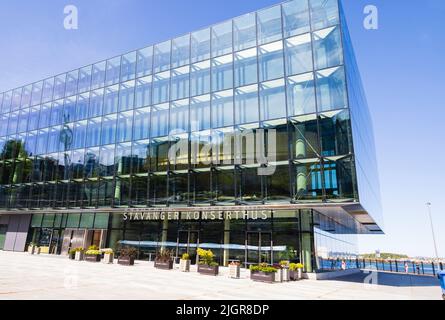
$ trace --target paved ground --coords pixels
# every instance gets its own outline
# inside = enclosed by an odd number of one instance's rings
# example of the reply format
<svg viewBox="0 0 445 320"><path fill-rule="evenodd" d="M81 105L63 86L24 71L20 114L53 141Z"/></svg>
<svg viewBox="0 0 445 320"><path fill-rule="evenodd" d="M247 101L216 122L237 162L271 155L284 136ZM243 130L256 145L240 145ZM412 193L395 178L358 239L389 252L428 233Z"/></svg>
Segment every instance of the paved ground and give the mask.
<svg viewBox="0 0 445 320"><path fill-rule="evenodd" d="M77 299L125 299L129 300L142 299L164 299L187 300L214 299L259 299L263 300L278 299L302 300L309 299L336 299L345 300L368 299L441 299L441 292L437 278L379 273L373 275L361 274L344 277L336 280L320 281L307 280L296 282L270 284L256 283L249 280L247 272L242 273L242 279L237 280L228 278L226 274L217 277L203 276L195 272L182 273L177 270L171 271L156 270L150 262L137 262L134 267L128 267L98 263L79 262L71 261L66 258L45 255L33 256L26 253L10 253L0 251L0 299ZM370 281L379 285L364 285Z"/></svg>

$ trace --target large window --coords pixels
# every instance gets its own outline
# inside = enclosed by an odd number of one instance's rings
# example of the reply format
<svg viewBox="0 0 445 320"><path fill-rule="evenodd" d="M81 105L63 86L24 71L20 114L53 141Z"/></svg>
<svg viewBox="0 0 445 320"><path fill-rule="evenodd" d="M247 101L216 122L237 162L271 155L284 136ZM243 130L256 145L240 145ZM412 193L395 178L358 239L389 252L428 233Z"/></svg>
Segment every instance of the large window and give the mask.
<svg viewBox="0 0 445 320"><path fill-rule="evenodd" d="M256 46L256 40L257 42L256 33L257 35L256 28L256 17L254 13L250 13L235 19L234 20L234 50L238 51Z"/></svg>
<svg viewBox="0 0 445 320"><path fill-rule="evenodd" d="M343 67L334 67L336 68L327 69L320 71L316 72L317 82L317 96L318 106L319 112L332 110L346 108L347 106L347 98L346 91L345 76Z"/></svg>
<svg viewBox="0 0 445 320"><path fill-rule="evenodd" d="M152 107L151 122L151 138L168 136L168 130L169 108L169 103L158 105Z"/></svg>
<svg viewBox="0 0 445 320"><path fill-rule="evenodd" d="M291 75L298 74L310 71L313 69L312 56L311 37L309 33L307 34L288 39L285 41L286 51L286 61L287 75Z"/></svg>
<svg viewBox="0 0 445 320"><path fill-rule="evenodd" d="M96 146L100 144L101 130L101 119L100 117L98 118L94 118L89 120L88 122L88 126L86 140L86 146L89 147Z"/></svg>
<svg viewBox="0 0 445 320"><path fill-rule="evenodd" d="M106 69L106 78L105 85L107 86L116 84L119 82L120 78L121 56L115 58L107 60Z"/></svg>
<svg viewBox="0 0 445 320"><path fill-rule="evenodd" d="M99 89L91 92L90 101L89 114L89 118L96 117L102 115L103 111L104 95L104 89Z"/></svg>
<svg viewBox="0 0 445 320"><path fill-rule="evenodd" d="M296 35L302 34L310 31L310 21L309 16L308 1L295 0L283 4L283 17L284 33L285 37L290 37Z"/></svg>
<svg viewBox="0 0 445 320"><path fill-rule="evenodd" d="M77 94L78 81L79 71L77 70L75 71L73 71L67 74L66 81L66 95L67 97L72 96Z"/></svg>
<svg viewBox="0 0 445 320"><path fill-rule="evenodd" d="M156 74L154 77L153 88L153 104L157 104L161 103L166 102L169 100L170 88L170 71L167 71L162 73Z"/></svg>
<svg viewBox="0 0 445 320"><path fill-rule="evenodd" d="M311 10L312 25L312 29L315 30L325 28L339 23L338 0L310 0Z"/></svg>
<svg viewBox="0 0 445 320"><path fill-rule="evenodd" d="M88 67L81 68L79 71L78 90L79 93L82 93L90 90L91 86L92 66L86 66Z"/></svg>
<svg viewBox="0 0 445 320"><path fill-rule="evenodd" d="M210 92L210 61L209 60L198 63L191 66L191 73L190 77L191 85L191 96L195 96L205 94Z"/></svg>
<svg viewBox="0 0 445 320"><path fill-rule="evenodd" d="M149 106L151 103L152 81L152 76L146 76L148 77L141 78L136 81L136 100L135 104L136 108L140 108L142 107Z"/></svg>
<svg viewBox="0 0 445 320"><path fill-rule="evenodd" d="M281 6L278 5L258 12L258 38L259 44L263 44L271 42L278 40L282 38L282 33L281 10Z"/></svg>
<svg viewBox="0 0 445 320"><path fill-rule="evenodd" d="M153 47L147 47L137 52L137 77L141 77L149 75L152 73L153 57Z"/></svg>
<svg viewBox="0 0 445 320"><path fill-rule="evenodd" d="M322 69L337 66L342 64L343 57L342 59L341 38L340 31L339 27L332 27L330 28L324 29L313 33L314 39L314 56L315 64L317 69Z"/></svg>
<svg viewBox="0 0 445 320"><path fill-rule="evenodd" d="M206 130L210 128L210 95L205 95L192 98L190 104L190 123L191 131L193 132L202 130Z"/></svg>
<svg viewBox="0 0 445 320"><path fill-rule="evenodd" d="M64 97L65 97L66 75L67 74L62 74L64 75L60 75L55 78L54 87L54 94L53 99L60 99ZM14 106L14 99L13 101L13 108Z"/></svg>
<svg viewBox="0 0 445 320"><path fill-rule="evenodd" d="M131 81L129 81L120 84L119 101L119 111L124 111L128 110L133 109L134 105L135 80Z"/></svg>
<svg viewBox="0 0 445 320"><path fill-rule="evenodd" d="M258 85L252 85L245 87L239 88L235 90L235 120L236 124L241 124L253 122L259 122L258 93Z"/></svg>
<svg viewBox="0 0 445 320"><path fill-rule="evenodd" d="M133 111L129 111L118 114L118 118L117 141L117 142L121 142L130 141L132 137L133 119Z"/></svg>
<svg viewBox="0 0 445 320"><path fill-rule="evenodd" d="M262 83L260 86L261 115L262 120L268 120L286 117L286 105L285 82L283 79L279 79L268 82Z"/></svg>
<svg viewBox="0 0 445 320"><path fill-rule="evenodd" d="M193 63L209 59L210 57L210 29L203 29L205 30L198 31L191 34L191 62Z"/></svg>
<svg viewBox="0 0 445 320"><path fill-rule="evenodd" d="M170 134L179 134L184 132L188 132L189 128L189 100L187 99L176 101L171 103L170 108L170 126L169 128Z"/></svg>
<svg viewBox="0 0 445 320"><path fill-rule="evenodd" d="M283 52L283 42L281 41L276 42L261 46L259 49L259 56L260 78L261 82L270 80L282 77L284 73Z"/></svg>
<svg viewBox="0 0 445 320"><path fill-rule="evenodd" d="M87 121L82 121L74 124L73 141L72 145L73 149L77 149L84 148L85 146L86 137L87 129Z"/></svg>
<svg viewBox="0 0 445 320"><path fill-rule="evenodd" d="M138 109L134 111L134 123L133 125L134 135L133 139L136 140L146 139L149 138L150 131L150 108L145 108L141 109Z"/></svg>
<svg viewBox="0 0 445 320"><path fill-rule="evenodd" d="M122 56L121 67L121 81L126 81L134 79L136 74L136 63L137 59L136 52L132 52Z"/></svg>
<svg viewBox="0 0 445 320"><path fill-rule="evenodd" d="M153 63L155 73L165 71L169 69L170 69L171 44L170 40L159 44L154 47L154 65Z"/></svg>
<svg viewBox="0 0 445 320"><path fill-rule="evenodd" d="M102 120L101 145L102 143L102 145L115 143L116 139L116 127L117 117L114 113L113 115L104 116Z"/></svg>
<svg viewBox="0 0 445 320"><path fill-rule="evenodd" d="M100 88L104 86L105 80L106 62L104 61L93 65L92 70L92 80L91 89L95 89Z"/></svg>
<svg viewBox="0 0 445 320"><path fill-rule="evenodd" d="M212 91L218 91L228 89L233 87L233 54L223 56L219 57L212 60Z"/></svg>
<svg viewBox="0 0 445 320"><path fill-rule="evenodd" d="M233 90L225 90L227 91L218 92L212 94L212 128L219 128L232 125L234 124L234 110L233 106L234 106Z"/></svg>
<svg viewBox="0 0 445 320"><path fill-rule="evenodd" d="M300 75L288 78L288 108L290 116L295 116L314 113L316 112L315 96L314 83L314 78L313 73L309 73Z"/></svg>
<svg viewBox="0 0 445 320"><path fill-rule="evenodd" d="M257 59L257 48L249 49L235 53L235 87L239 87L255 83L258 81L257 70L258 70Z"/></svg>
<svg viewBox="0 0 445 320"><path fill-rule="evenodd" d="M41 103L42 94L42 90L43 82L37 82L39 83L34 83L32 86L31 102L31 106L33 106L37 105ZM0 94L0 110L1 108L1 96Z"/></svg>
<svg viewBox="0 0 445 320"><path fill-rule="evenodd" d="M190 67L186 66L176 69L172 70L171 77L171 100L177 100L189 97L189 85Z"/></svg>
<svg viewBox="0 0 445 320"><path fill-rule="evenodd" d="M88 118L89 101L90 97L89 98L89 93L84 93L79 95L78 95L77 99L76 108L76 120L83 120Z"/></svg>
<svg viewBox="0 0 445 320"><path fill-rule="evenodd" d="M108 114L115 113L118 111L119 99L119 85L113 85L115 86L107 87L105 90L104 105L104 115Z"/></svg>
<svg viewBox="0 0 445 320"><path fill-rule="evenodd" d="M212 56L215 57L227 54L232 52L232 20L224 23L217 25L212 28Z"/></svg>
<svg viewBox="0 0 445 320"><path fill-rule="evenodd" d="M174 39L172 43L172 68L176 68L185 65L189 64L190 48L190 35L186 35L179 38Z"/></svg>

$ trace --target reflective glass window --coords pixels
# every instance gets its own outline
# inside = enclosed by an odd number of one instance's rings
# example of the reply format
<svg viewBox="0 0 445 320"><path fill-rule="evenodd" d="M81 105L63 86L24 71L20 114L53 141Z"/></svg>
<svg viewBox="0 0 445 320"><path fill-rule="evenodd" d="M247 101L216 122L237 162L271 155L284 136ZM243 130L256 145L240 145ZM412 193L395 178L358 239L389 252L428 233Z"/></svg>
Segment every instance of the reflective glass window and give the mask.
<svg viewBox="0 0 445 320"><path fill-rule="evenodd" d="M245 87L235 89L235 124L241 124L255 122L259 122L258 89L258 85L253 85Z"/></svg>
<svg viewBox="0 0 445 320"><path fill-rule="evenodd" d="M283 44L281 40L277 42L272 43L259 47L259 60L260 80L261 82L278 78L282 77L284 73L283 48Z"/></svg>
<svg viewBox="0 0 445 320"><path fill-rule="evenodd" d="M121 143L116 146L115 155L115 156L116 172L117 175L126 175L131 173L132 152L131 147L131 143ZM115 183L118 185L119 181Z"/></svg>
<svg viewBox="0 0 445 320"><path fill-rule="evenodd" d="M116 135L117 115L115 114L111 115L108 115L103 117L102 122L101 143L103 145L115 143L116 139Z"/></svg>
<svg viewBox="0 0 445 320"><path fill-rule="evenodd" d="M4 115L0 115L0 120L2 124L0 127L0 137L6 136L8 131L8 122L9 114L6 115L2 114Z"/></svg>
<svg viewBox="0 0 445 320"><path fill-rule="evenodd" d="M106 79L105 84L106 86L113 85L119 82L120 76L121 61L121 57L120 56L108 60L106 66Z"/></svg>
<svg viewBox="0 0 445 320"><path fill-rule="evenodd" d="M96 146L100 144L101 130L101 124L102 120L99 116L98 118L89 119L88 124L86 140L86 146L89 147Z"/></svg>
<svg viewBox="0 0 445 320"><path fill-rule="evenodd" d="M286 117L286 104L285 81L282 79L262 83L260 86L260 98L261 116L262 120L268 120Z"/></svg>
<svg viewBox="0 0 445 320"><path fill-rule="evenodd" d="M315 65L317 69L322 69L337 66L341 64L343 59L342 55L341 40L340 30L338 26L317 31L313 33L314 41L314 55Z"/></svg>
<svg viewBox="0 0 445 320"><path fill-rule="evenodd" d="M120 86L116 85L115 86L107 87L105 90L104 105L104 115L108 114L115 113L118 111L119 98L119 87Z"/></svg>
<svg viewBox="0 0 445 320"><path fill-rule="evenodd" d="M36 144L38 131L31 131L33 132L29 132L26 140L25 147L27 152L30 157L34 155L35 153Z"/></svg>
<svg viewBox="0 0 445 320"><path fill-rule="evenodd" d="M145 139L149 138L150 130L150 119L151 119L150 115L151 109L149 108L141 108L143 109L138 109L134 111L134 122L133 126L134 130L134 135L133 140L138 140Z"/></svg>
<svg viewBox="0 0 445 320"><path fill-rule="evenodd" d="M234 65L235 71L235 87L243 86L255 83L258 81L258 75L257 69L258 71L257 58L257 48L249 49L235 53L235 61Z"/></svg>
<svg viewBox="0 0 445 320"><path fill-rule="evenodd" d="M170 88L170 71L166 71L168 72L159 73L154 76L153 87L153 104L157 104L161 103L166 102L169 100Z"/></svg>
<svg viewBox="0 0 445 320"><path fill-rule="evenodd" d="M15 111L20 109L21 97L22 92L22 88L17 88L19 89L14 89L12 96L11 111Z"/></svg>
<svg viewBox="0 0 445 320"><path fill-rule="evenodd" d="M115 171L115 145L109 145L100 148L99 167L99 172L100 176L104 177L113 176ZM99 196L106 197L107 192L104 192L104 194Z"/></svg>
<svg viewBox="0 0 445 320"><path fill-rule="evenodd" d="M198 63L191 66L191 73L190 77L191 85L191 96L202 95L210 92L210 61L206 61Z"/></svg>
<svg viewBox="0 0 445 320"><path fill-rule="evenodd" d="M141 77L149 75L152 73L153 57L153 47L151 46L146 48L145 48L137 52L137 77Z"/></svg>
<svg viewBox="0 0 445 320"><path fill-rule="evenodd" d="M258 12L257 18L258 20L258 38L259 44L263 44L271 42L278 40L282 38L282 33L281 10L281 6L278 5Z"/></svg>
<svg viewBox="0 0 445 320"><path fill-rule="evenodd" d="M44 80L43 85L42 99L42 103L46 103L47 102L52 101L53 97L54 82L54 78L52 78Z"/></svg>
<svg viewBox="0 0 445 320"><path fill-rule="evenodd" d="M200 131L202 130L206 130L210 128L210 120L211 122L210 115L211 111L210 110L210 95L204 95L202 96L198 96L191 99L190 104L190 127L192 132Z"/></svg>
<svg viewBox="0 0 445 320"><path fill-rule="evenodd" d="M48 140L48 133L49 129L44 129L38 131L36 139L36 155L41 155L45 153L46 153L46 149Z"/></svg>
<svg viewBox="0 0 445 320"><path fill-rule="evenodd" d="M126 111L128 112L119 113L118 118L118 119L117 142L121 142L130 141L132 137L133 121L133 111Z"/></svg>
<svg viewBox="0 0 445 320"><path fill-rule="evenodd" d="M17 133L17 129L19 112L18 111L10 114L9 118L7 134L10 135Z"/></svg>
<svg viewBox="0 0 445 320"><path fill-rule="evenodd" d="M84 94L80 94L77 96L76 113L76 120L83 120L88 118L89 98L89 93L82 93Z"/></svg>
<svg viewBox="0 0 445 320"><path fill-rule="evenodd" d="M92 66L86 66L88 67L81 68L79 71L78 90L79 94L90 90L91 86L92 68Z"/></svg>
<svg viewBox="0 0 445 320"><path fill-rule="evenodd" d="M134 81L129 81L120 84L119 101L119 109L120 111L124 111L129 110L134 108L135 85L135 81L133 80Z"/></svg>
<svg viewBox="0 0 445 320"><path fill-rule="evenodd" d="M136 56L136 52L132 52L122 56L121 67L121 81L126 81L134 79L136 75L136 62L137 58Z"/></svg>
<svg viewBox="0 0 445 320"><path fill-rule="evenodd" d="M171 103L170 108L170 125L169 130L170 134L177 134L185 132L188 132L189 128L189 100L187 99L176 101Z"/></svg>
<svg viewBox="0 0 445 320"><path fill-rule="evenodd" d="M312 21L312 29L316 30L328 27L335 25L339 23L339 16L337 0L310 0L311 15Z"/></svg>
<svg viewBox="0 0 445 320"><path fill-rule="evenodd" d="M162 43L154 46L154 63L153 67L155 73L165 71L169 69L170 69L171 47L171 41L167 41Z"/></svg>
<svg viewBox="0 0 445 320"><path fill-rule="evenodd" d="M69 97L71 98L66 98L64 101L63 119L63 123L66 123L74 121L76 117L75 118L76 106L76 97Z"/></svg>
<svg viewBox="0 0 445 320"><path fill-rule="evenodd" d="M93 65L92 70L92 81L91 88L92 90L103 87L105 83L105 80L106 62L104 61Z"/></svg>
<svg viewBox="0 0 445 320"><path fill-rule="evenodd" d="M0 93L0 114L4 112L2 110L3 98L4 94L2 93Z"/></svg>
<svg viewBox="0 0 445 320"><path fill-rule="evenodd" d="M24 109L20 111L19 116L18 123L17 132L22 133L20 132L24 132L27 130L28 124L29 109Z"/></svg>
<svg viewBox="0 0 445 320"><path fill-rule="evenodd" d="M150 105L151 103L152 80L152 76L148 76L146 77L137 79L136 82L136 99L135 104L136 108L138 108Z"/></svg>
<svg viewBox="0 0 445 320"><path fill-rule="evenodd" d="M34 83L32 86L32 93L31 102L31 106L33 106L37 105L41 103L42 96L42 92L43 82L37 82L39 83ZM0 104L1 106L1 102L0 100Z"/></svg>
<svg viewBox="0 0 445 320"><path fill-rule="evenodd" d="M345 108L347 107L347 100L345 80L345 76L343 67L334 67L336 68L327 69L320 71L316 72L316 78L318 110L319 112Z"/></svg>
<svg viewBox="0 0 445 320"><path fill-rule="evenodd" d="M5 92L4 95L2 105L2 112L5 113L9 112L11 110L12 92L13 91L8 91L10 92Z"/></svg>
<svg viewBox="0 0 445 320"><path fill-rule="evenodd" d="M50 125L52 126L59 125L63 123L63 114L64 116L63 109L63 100L59 100L52 103L51 116Z"/></svg>
<svg viewBox="0 0 445 320"><path fill-rule="evenodd" d="M313 67L312 59L312 55L311 38L309 33L304 35L303 35L292 38L290 38L285 41L286 51L286 61L287 75L298 74L307 72L312 71Z"/></svg>
<svg viewBox="0 0 445 320"><path fill-rule="evenodd" d="M219 128L232 125L234 124L234 103L233 90L227 90L222 92L212 93L212 128Z"/></svg>
<svg viewBox="0 0 445 320"><path fill-rule="evenodd" d="M315 95L314 82L314 78L313 73L309 73L300 75L288 78L288 107L290 116L294 116L315 113L316 111Z"/></svg>
<svg viewBox="0 0 445 320"><path fill-rule="evenodd" d="M55 100L63 98L65 96L66 78L66 74L64 74L55 77L54 88L54 94L53 99Z"/></svg>
<svg viewBox="0 0 445 320"><path fill-rule="evenodd" d="M172 70L171 75L171 100L177 100L185 98L189 96L189 85L190 67L186 66L176 69Z"/></svg>
<svg viewBox="0 0 445 320"><path fill-rule="evenodd" d="M27 130L30 131L32 131L38 129L39 120L40 110L41 107L40 106L37 106L30 108L29 115L28 126Z"/></svg>
<svg viewBox="0 0 445 320"><path fill-rule="evenodd" d="M230 53L232 52L232 21L229 21L212 27L212 56L214 57Z"/></svg>
<svg viewBox="0 0 445 320"><path fill-rule="evenodd" d="M233 54L227 55L212 59L212 91L219 91L231 88L233 87Z"/></svg>
<svg viewBox="0 0 445 320"><path fill-rule="evenodd" d="M171 64L172 68L176 68L190 63L189 59L190 53L190 35L186 35L181 37L177 38L172 41L172 60Z"/></svg>
<svg viewBox="0 0 445 320"><path fill-rule="evenodd" d="M78 81L79 71L77 70L70 72L67 74L66 81L66 95L67 97L72 96L77 94Z"/></svg>
<svg viewBox="0 0 445 320"><path fill-rule="evenodd" d="M50 103L46 103L41 106L41 108L39 120L39 128L42 129L48 127L50 124L51 114L52 104Z"/></svg>
<svg viewBox="0 0 445 320"><path fill-rule="evenodd" d="M238 51L242 50L256 46L257 38L256 39L257 34L256 27L256 17L255 13L250 13L235 19L234 20L234 50Z"/></svg>
<svg viewBox="0 0 445 320"><path fill-rule="evenodd" d="M48 135L48 141L47 148L46 152L48 153L57 152L59 148L59 142L62 146L62 142L60 138L61 137L60 126L56 126L58 127L53 127L49 128Z"/></svg>
<svg viewBox="0 0 445 320"><path fill-rule="evenodd" d="M91 118L96 117L102 115L103 111L104 95L104 89L97 89L99 90L92 91L90 97L89 117Z"/></svg>
<svg viewBox="0 0 445 320"><path fill-rule="evenodd" d="M282 7L283 13L283 17L284 33L285 37L289 37L305 33L310 31L310 18L309 14L308 1L295 0L283 4Z"/></svg>
<svg viewBox="0 0 445 320"><path fill-rule="evenodd" d="M23 87L21 99L21 108L26 108L30 106L31 102L31 100L32 86L25 86L27 87Z"/></svg>
<svg viewBox="0 0 445 320"><path fill-rule="evenodd" d="M206 60L210 58L210 29L204 29L191 34L191 62L194 63L199 61Z"/></svg>
<svg viewBox="0 0 445 320"><path fill-rule="evenodd" d="M168 130L169 108L169 103L157 105L152 107L151 118L151 138L159 137L168 136Z"/></svg>
<svg viewBox="0 0 445 320"><path fill-rule="evenodd" d="M85 146L86 135L87 129L87 121L85 120L85 121L77 122L74 124L73 141L73 148L76 149L84 148Z"/></svg>

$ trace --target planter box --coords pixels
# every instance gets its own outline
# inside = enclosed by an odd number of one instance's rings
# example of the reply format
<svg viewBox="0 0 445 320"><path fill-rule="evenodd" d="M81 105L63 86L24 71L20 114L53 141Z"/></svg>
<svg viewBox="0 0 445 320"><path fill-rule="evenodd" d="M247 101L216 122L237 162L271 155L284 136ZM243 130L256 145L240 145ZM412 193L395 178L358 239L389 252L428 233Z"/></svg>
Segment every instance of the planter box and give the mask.
<svg viewBox="0 0 445 320"><path fill-rule="evenodd" d="M239 279L240 277L240 265L229 265L229 276L230 278Z"/></svg>
<svg viewBox="0 0 445 320"><path fill-rule="evenodd" d="M133 266L135 261L135 258L131 257L119 257L118 262L119 265L129 266Z"/></svg>
<svg viewBox="0 0 445 320"><path fill-rule="evenodd" d="M75 260L76 255L74 252L73 254L69 254L68 256L70 260Z"/></svg>
<svg viewBox="0 0 445 320"><path fill-rule="evenodd" d="M275 273L267 273L260 271L251 271L251 280L259 282L272 283L276 282L275 281Z"/></svg>
<svg viewBox="0 0 445 320"><path fill-rule="evenodd" d="M102 262L106 264L113 264L114 260L114 254L112 253L110 254L104 254L104 258Z"/></svg>
<svg viewBox="0 0 445 320"><path fill-rule="evenodd" d="M85 261L92 262L100 262L101 260L101 255L85 255Z"/></svg>
<svg viewBox="0 0 445 320"><path fill-rule="evenodd" d="M290 270L289 271L289 277L290 281L297 281L302 279L302 271L303 270L299 269L294 271Z"/></svg>
<svg viewBox="0 0 445 320"><path fill-rule="evenodd" d="M83 261L84 259L84 252L77 251L79 252L76 252L75 256L75 260L78 261Z"/></svg>
<svg viewBox="0 0 445 320"><path fill-rule="evenodd" d="M182 260L181 258L180 263L180 271L183 272L190 272L190 270L191 260Z"/></svg>
<svg viewBox="0 0 445 320"><path fill-rule="evenodd" d="M219 273L219 266L218 266L199 265L198 266L198 273L205 275L217 276Z"/></svg>
<svg viewBox="0 0 445 320"><path fill-rule="evenodd" d="M155 261L155 265L154 263L155 268L165 270L172 270L173 268L173 260L169 260L171 261Z"/></svg>
<svg viewBox="0 0 445 320"><path fill-rule="evenodd" d="M282 280L283 282L287 282L290 281L290 270L287 268L285 268L281 270L282 272Z"/></svg>
<svg viewBox="0 0 445 320"><path fill-rule="evenodd" d="M275 277L274 281L277 282L281 283L282 281L283 283L283 269L278 269L276 273L275 272Z"/></svg>

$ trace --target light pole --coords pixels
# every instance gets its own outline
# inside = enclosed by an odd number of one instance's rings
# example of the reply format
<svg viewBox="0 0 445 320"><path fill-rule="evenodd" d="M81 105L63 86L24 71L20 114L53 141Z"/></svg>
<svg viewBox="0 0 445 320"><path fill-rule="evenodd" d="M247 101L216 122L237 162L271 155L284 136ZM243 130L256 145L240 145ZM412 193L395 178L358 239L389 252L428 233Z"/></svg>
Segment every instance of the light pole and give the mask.
<svg viewBox="0 0 445 320"><path fill-rule="evenodd" d="M431 204L429 201L426 205L428 209L428 213L430 221L432 234L434 245L436 257L438 260L439 258L437 246L433 223L431 211Z"/></svg>

